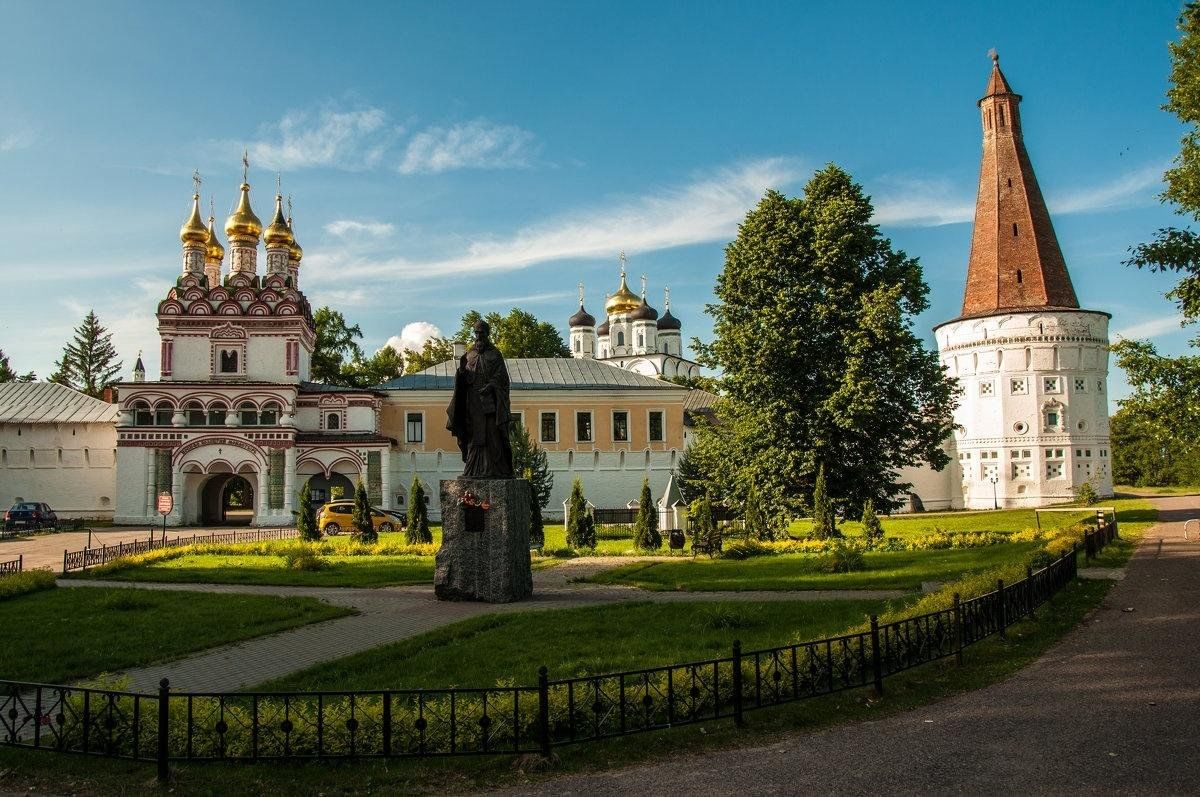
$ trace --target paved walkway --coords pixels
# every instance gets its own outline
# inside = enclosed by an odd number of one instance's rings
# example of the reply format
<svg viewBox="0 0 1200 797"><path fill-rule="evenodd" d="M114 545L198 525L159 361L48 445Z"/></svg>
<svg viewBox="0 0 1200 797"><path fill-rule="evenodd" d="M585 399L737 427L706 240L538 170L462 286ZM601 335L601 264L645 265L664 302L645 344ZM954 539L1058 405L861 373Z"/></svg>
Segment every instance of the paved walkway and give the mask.
<svg viewBox="0 0 1200 797"><path fill-rule="evenodd" d="M134 690L153 690L165 676L176 689L190 691L233 691L280 677L320 663L415 636L458 621L485 614L532 611L640 601L671 603L718 600L748 602L889 599L907 594L896 590L853 591L839 590L776 592L649 592L630 587L571 584L570 580L624 563L624 557L593 557L569 561L534 573L535 594L532 600L503 605L437 601L431 585L372 589L118 582L65 579L58 582L63 587L93 586L311 597L358 610L357 615L331 620L204 651L177 661L124 672Z"/></svg>
<svg viewBox="0 0 1200 797"><path fill-rule="evenodd" d="M1101 609L1033 664L1005 682L891 717L812 733L787 733L768 745L735 749L599 774L561 778L512 790L511 794L602 795L669 795L876 794L1020 794L1027 793L1180 794L1200 792L1200 545L1182 540L1183 519L1200 516L1200 498L1190 496L1155 499L1162 522L1147 533L1121 581L1117 581Z"/></svg>
<svg viewBox="0 0 1200 797"><path fill-rule="evenodd" d="M138 540L148 540L150 536L150 527L118 527L102 528L89 531L47 533L35 534L25 537L0 539L0 561L7 561L24 555L24 569L49 568L58 573L62 572L63 554L65 550L77 551L87 547L90 541L93 548ZM203 528L182 528L168 527L167 538L212 532L249 531L253 529L233 527ZM162 527L156 527L153 532L156 540L162 535Z"/></svg>

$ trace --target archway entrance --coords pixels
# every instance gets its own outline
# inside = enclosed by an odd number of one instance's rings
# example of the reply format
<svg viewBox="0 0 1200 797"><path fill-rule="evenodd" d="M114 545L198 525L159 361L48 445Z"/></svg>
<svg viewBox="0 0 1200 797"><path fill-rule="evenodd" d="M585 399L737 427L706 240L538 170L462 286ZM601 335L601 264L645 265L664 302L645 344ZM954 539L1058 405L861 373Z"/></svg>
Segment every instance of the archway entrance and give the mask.
<svg viewBox="0 0 1200 797"><path fill-rule="evenodd" d="M203 487L201 498L201 522L206 525L230 525L247 526L252 524L255 513L255 500L254 487L249 480L238 474L219 474L210 478Z"/></svg>

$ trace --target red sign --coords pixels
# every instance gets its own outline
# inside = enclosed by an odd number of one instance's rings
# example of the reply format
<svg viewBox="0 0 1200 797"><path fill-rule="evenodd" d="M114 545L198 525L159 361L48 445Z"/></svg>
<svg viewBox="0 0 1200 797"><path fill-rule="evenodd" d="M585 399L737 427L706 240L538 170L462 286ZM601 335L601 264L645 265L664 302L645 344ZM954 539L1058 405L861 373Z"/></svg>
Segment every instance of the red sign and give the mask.
<svg viewBox="0 0 1200 797"><path fill-rule="evenodd" d="M157 512L164 515L170 514L173 509L173 497L171 493L164 491L158 495L157 502Z"/></svg>

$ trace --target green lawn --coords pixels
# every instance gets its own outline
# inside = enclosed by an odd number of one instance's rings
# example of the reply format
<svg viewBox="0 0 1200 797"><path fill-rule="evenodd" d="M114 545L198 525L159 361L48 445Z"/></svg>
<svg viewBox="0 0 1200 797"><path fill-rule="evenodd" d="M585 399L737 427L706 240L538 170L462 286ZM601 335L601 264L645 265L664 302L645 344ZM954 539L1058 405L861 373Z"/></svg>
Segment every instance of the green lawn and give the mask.
<svg viewBox="0 0 1200 797"><path fill-rule="evenodd" d="M885 589L920 590L922 582L954 580L964 574L1027 558L1039 547L1036 543L996 544L981 548L865 553L866 570L848 573L827 573L819 571L819 557L794 554L758 557L741 561L699 558L676 562L637 562L600 573L589 579L592 583L629 585L656 591L705 591L859 589Z"/></svg>
<svg viewBox="0 0 1200 797"><path fill-rule="evenodd" d="M331 606L315 599L148 590L79 587L53 589L0 601L0 678L61 684L100 674L175 659L195 651L352 613L344 608Z"/></svg>
<svg viewBox="0 0 1200 797"><path fill-rule="evenodd" d="M263 689L297 690L491 686L499 682L536 683L538 667L545 665L554 678L613 672L729 655L733 638L740 638L747 649L784 644L797 637L817 638L837 633L886 608L885 601L845 601L811 602L788 601L763 603L731 602L664 604L643 603L485 616L465 621L426 634L314 667L264 685Z"/></svg>
<svg viewBox="0 0 1200 797"><path fill-rule="evenodd" d="M1118 494L1156 496L1186 495L1200 493L1200 486L1192 485L1162 486L1140 486L1118 485L1113 488Z"/></svg>
<svg viewBox="0 0 1200 797"><path fill-rule="evenodd" d="M78 577L138 582L207 583L302 586L369 587L433 583L433 557L401 556L341 556L333 555L322 557L328 565L319 570L299 570L287 568L283 556L261 555L189 554L183 556L97 575L84 570Z"/></svg>

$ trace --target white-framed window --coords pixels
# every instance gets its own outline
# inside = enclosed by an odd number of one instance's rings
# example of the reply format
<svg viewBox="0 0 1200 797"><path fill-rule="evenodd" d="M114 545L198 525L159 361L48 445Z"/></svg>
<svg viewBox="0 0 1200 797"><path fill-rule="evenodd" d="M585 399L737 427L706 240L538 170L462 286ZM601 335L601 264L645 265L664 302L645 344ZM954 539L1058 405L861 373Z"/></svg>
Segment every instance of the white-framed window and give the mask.
<svg viewBox="0 0 1200 797"><path fill-rule="evenodd" d="M1105 449L1099 449L1099 457L1102 458L1107 458L1108 454L1107 450Z"/></svg>
<svg viewBox="0 0 1200 797"><path fill-rule="evenodd" d="M577 337L574 342L574 350L577 354L581 352L581 340Z"/></svg>
<svg viewBox="0 0 1200 797"><path fill-rule="evenodd" d="M207 410L208 414L208 425L213 426L222 426L226 424L228 410L226 405L220 401L216 401L208 406Z"/></svg>
<svg viewBox="0 0 1200 797"><path fill-rule="evenodd" d="M639 332L637 336L637 346L640 348L644 347L644 334Z"/></svg>
<svg viewBox="0 0 1200 797"><path fill-rule="evenodd" d="M276 402L270 401L264 404L259 415L259 425L269 425L273 426L278 424L281 411L281 406Z"/></svg>
<svg viewBox="0 0 1200 797"><path fill-rule="evenodd" d="M1073 379L1074 391L1078 393L1087 393L1087 382L1086 378L1077 377Z"/></svg>
<svg viewBox="0 0 1200 797"><path fill-rule="evenodd" d="M1045 448L1045 457L1047 460L1056 459L1063 459L1065 456L1065 451L1061 448Z"/></svg>
<svg viewBox="0 0 1200 797"><path fill-rule="evenodd" d="M1057 394L1061 392L1061 378L1056 376L1051 376L1047 377L1043 377L1043 392L1049 394Z"/></svg>
<svg viewBox="0 0 1200 797"><path fill-rule="evenodd" d="M575 438L577 442L593 442L594 438L593 419L593 413L590 411L576 411L575 416L576 434Z"/></svg>
<svg viewBox="0 0 1200 797"><path fill-rule="evenodd" d="M423 434L424 416L424 412L406 412L406 442L411 443L420 443L424 442Z"/></svg>
<svg viewBox="0 0 1200 797"><path fill-rule="evenodd" d="M1083 459L1083 458L1090 459L1092 456L1092 449L1088 448L1076 448L1075 451L1075 457Z"/></svg>
<svg viewBox="0 0 1200 797"><path fill-rule="evenodd" d="M1010 379L1010 395L1027 395L1028 391L1028 381L1026 377L1016 377Z"/></svg>
<svg viewBox="0 0 1200 797"><path fill-rule="evenodd" d="M549 442L558 442L558 436L557 411L544 411L540 413L539 433L540 441L544 443Z"/></svg>
<svg viewBox="0 0 1200 797"><path fill-rule="evenodd" d="M218 353L218 363L219 373L226 374L235 374L240 373L239 364L239 355L240 353L238 349L221 349Z"/></svg>
<svg viewBox="0 0 1200 797"><path fill-rule="evenodd" d="M1029 461L1018 460L1011 463L1011 478L1016 479L1032 479L1032 467L1033 463Z"/></svg>
<svg viewBox="0 0 1200 797"><path fill-rule="evenodd" d="M650 442L661 442L665 441L665 412L662 410L651 410L648 414L648 438Z"/></svg>
<svg viewBox="0 0 1200 797"><path fill-rule="evenodd" d="M993 381L989 380L979 382L979 396L993 396L995 393L995 385Z"/></svg>
<svg viewBox="0 0 1200 797"><path fill-rule="evenodd" d="M1055 462L1046 462L1046 479L1059 479L1063 478L1064 467L1064 463L1060 461Z"/></svg>
<svg viewBox="0 0 1200 797"><path fill-rule="evenodd" d="M994 478L998 480L1000 475L1000 465L997 463L988 462L984 463L981 463L981 478L984 482Z"/></svg>
<svg viewBox="0 0 1200 797"><path fill-rule="evenodd" d="M253 426L258 424L258 411L256 406L250 402L242 402L238 408L238 412L240 425L245 426Z"/></svg>
<svg viewBox="0 0 1200 797"><path fill-rule="evenodd" d="M520 424L524 429L525 427L523 418L524 414L522 411L515 411L510 413L511 424Z"/></svg>
<svg viewBox="0 0 1200 797"><path fill-rule="evenodd" d="M1102 379L1096 381L1096 393L1103 393L1105 388L1105 383Z"/></svg>
<svg viewBox="0 0 1200 797"><path fill-rule="evenodd" d="M329 412L325 417L325 426L326 430L340 430L341 426L341 420L340 413L336 412Z"/></svg>
<svg viewBox="0 0 1200 797"><path fill-rule="evenodd" d="M1023 421L1018 421L1013 424L1013 429L1015 433L1023 435L1028 432L1028 425Z"/></svg>
<svg viewBox="0 0 1200 797"><path fill-rule="evenodd" d="M628 442L630 438L629 419L629 414L627 410L614 410L612 414L612 438L614 442Z"/></svg>
<svg viewBox="0 0 1200 797"><path fill-rule="evenodd" d="M203 426L207 425L208 415L199 401L192 400L185 403L184 410L187 415L187 421L189 426Z"/></svg>

